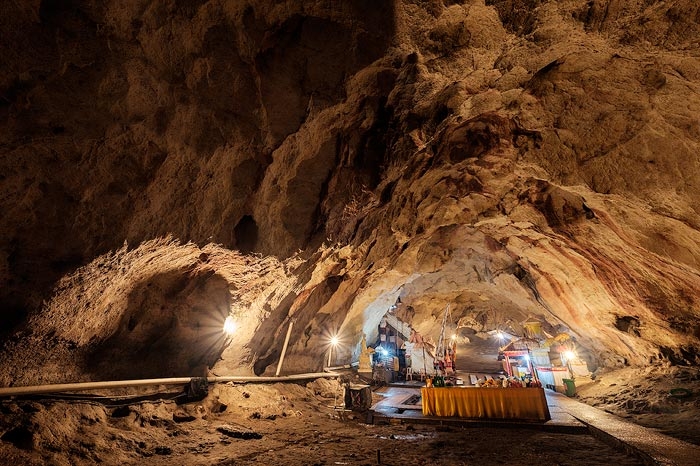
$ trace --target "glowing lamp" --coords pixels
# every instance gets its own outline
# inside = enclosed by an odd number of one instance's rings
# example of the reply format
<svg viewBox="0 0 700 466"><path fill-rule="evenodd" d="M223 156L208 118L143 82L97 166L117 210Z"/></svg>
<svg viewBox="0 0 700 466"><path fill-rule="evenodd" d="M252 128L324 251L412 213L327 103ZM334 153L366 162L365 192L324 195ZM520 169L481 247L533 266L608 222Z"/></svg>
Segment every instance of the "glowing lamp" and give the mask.
<svg viewBox="0 0 700 466"><path fill-rule="evenodd" d="M568 350L563 353L564 356L567 360L571 360L575 358L575 353L572 351Z"/></svg>
<svg viewBox="0 0 700 466"><path fill-rule="evenodd" d="M503 340L504 338L504 337L503 333L499 331L496 335L499 340Z"/></svg>
<svg viewBox="0 0 700 466"><path fill-rule="evenodd" d="M232 316L228 316L225 320L225 321L223 325L223 332L230 336L236 331L236 324Z"/></svg>
<svg viewBox="0 0 700 466"><path fill-rule="evenodd" d="M330 345L331 345L328 349L328 361L327 366L330 367L331 365L333 348L337 346L339 342L339 339L337 335L335 335L330 338Z"/></svg>

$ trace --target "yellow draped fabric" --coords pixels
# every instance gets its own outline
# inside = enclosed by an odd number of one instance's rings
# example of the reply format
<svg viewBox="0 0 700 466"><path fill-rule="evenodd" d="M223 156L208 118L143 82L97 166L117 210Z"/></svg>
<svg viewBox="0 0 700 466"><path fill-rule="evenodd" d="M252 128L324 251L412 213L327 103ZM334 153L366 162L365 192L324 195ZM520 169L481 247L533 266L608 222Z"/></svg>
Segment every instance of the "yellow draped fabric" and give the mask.
<svg viewBox="0 0 700 466"><path fill-rule="evenodd" d="M429 388L425 387L421 389L423 415L450 417L501 419L549 420L550 416L543 388L465 388L449 387Z"/></svg>

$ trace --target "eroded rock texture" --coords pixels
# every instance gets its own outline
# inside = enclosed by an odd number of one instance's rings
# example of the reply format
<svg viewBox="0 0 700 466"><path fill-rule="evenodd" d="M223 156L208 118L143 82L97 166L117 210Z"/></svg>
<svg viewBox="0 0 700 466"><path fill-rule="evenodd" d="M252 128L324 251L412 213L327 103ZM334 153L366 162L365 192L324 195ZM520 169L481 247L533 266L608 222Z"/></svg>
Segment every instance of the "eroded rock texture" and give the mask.
<svg viewBox="0 0 700 466"><path fill-rule="evenodd" d="M159 0L12 3L0 29L0 51L6 64L0 76L2 218L0 222L0 298L7 356L3 384L200 373L213 365L219 373L274 372L290 319L294 321L285 371L320 369L329 334L339 331L346 342L337 359L349 361L363 331L372 339L381 316L400 299L402 313L421 334L436 334L446 304L465 335L501 329L520 334L524 320L537 317L548 332L572 331L593 367L668 361L678 365L700 363L700 10L694 1L544 0L334 2L172 1ZM224 341L211 322L233 313L242 328L232 342ZM42 361L21 362L26 350L52 354Z"/></svg>

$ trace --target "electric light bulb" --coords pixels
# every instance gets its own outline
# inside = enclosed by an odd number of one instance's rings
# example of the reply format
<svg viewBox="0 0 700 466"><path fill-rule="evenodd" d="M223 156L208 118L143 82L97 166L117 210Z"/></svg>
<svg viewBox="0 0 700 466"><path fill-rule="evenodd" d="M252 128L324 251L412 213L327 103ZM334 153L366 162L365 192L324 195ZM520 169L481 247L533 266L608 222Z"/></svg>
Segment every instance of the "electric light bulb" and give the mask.
<svg viewBox="0 0 700 466"><path fill-rule="evenodd" d="M235 332L236 328L236 324L232 316L228 316L225 320L224 324L223 325L223 332L230 336L231 335Z"/></svg>

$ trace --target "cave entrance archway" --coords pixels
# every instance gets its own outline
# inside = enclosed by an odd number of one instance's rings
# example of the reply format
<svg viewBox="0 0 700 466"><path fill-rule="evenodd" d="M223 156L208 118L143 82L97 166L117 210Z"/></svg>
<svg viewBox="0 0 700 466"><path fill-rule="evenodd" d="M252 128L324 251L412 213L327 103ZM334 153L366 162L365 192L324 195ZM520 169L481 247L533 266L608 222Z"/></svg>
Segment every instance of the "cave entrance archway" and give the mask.
<svg viewBox="0 0 700 466"><path fill-rule="evenodd" d="M230 308L230 293L227 281L222 277L211 272L203 272L193 275L184 270L176 270L156 275L135 285L129 295L118 329L100 344L96 344L87 359L88 366L85 371L92 373L97 380L110 380L173 377L205 376L208 370L219 358L227 342L222 327Z"/></svg>

